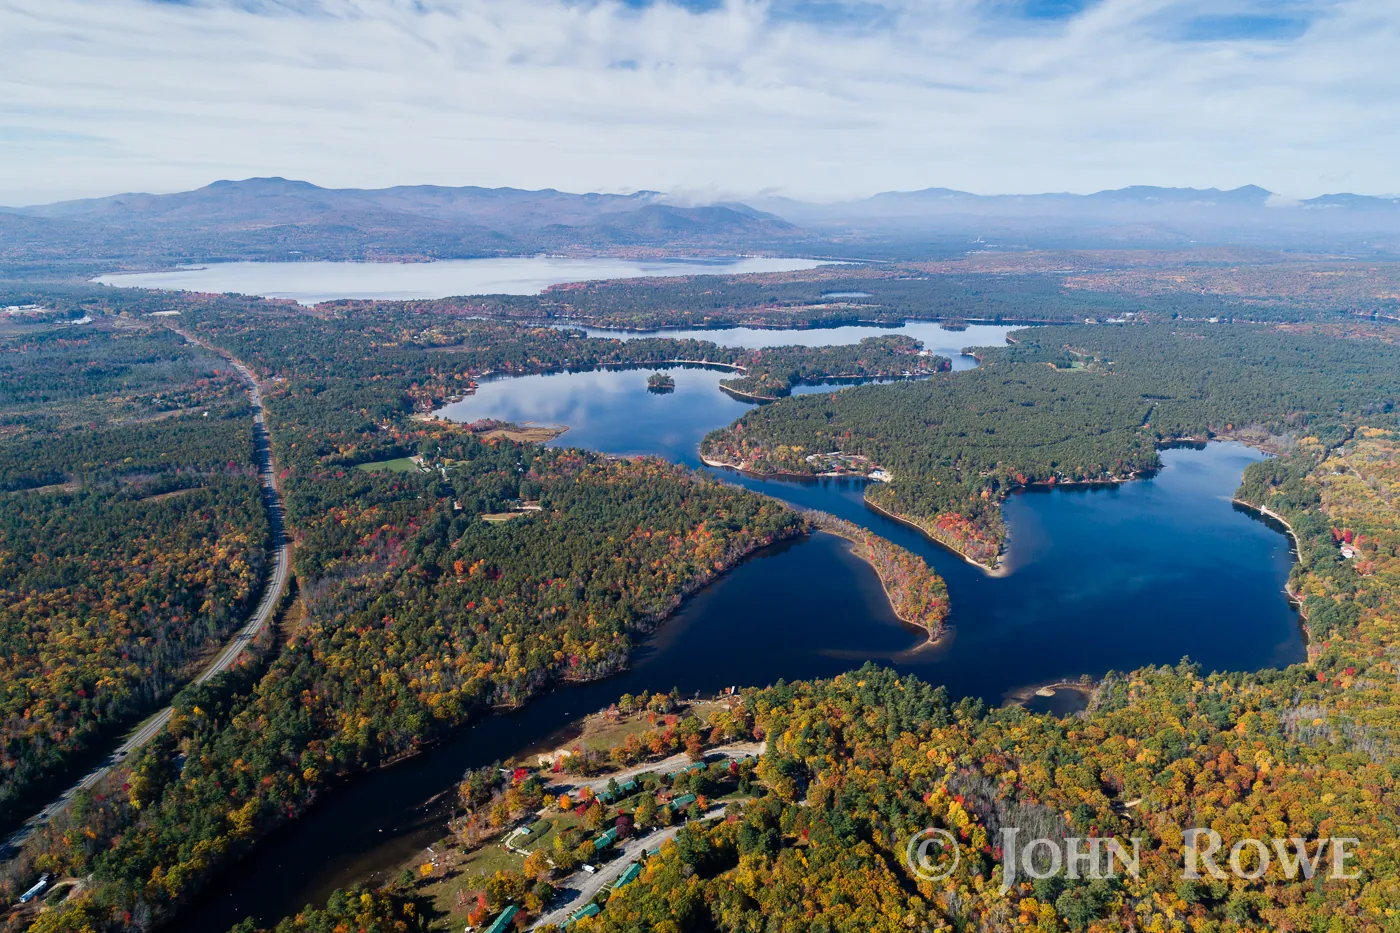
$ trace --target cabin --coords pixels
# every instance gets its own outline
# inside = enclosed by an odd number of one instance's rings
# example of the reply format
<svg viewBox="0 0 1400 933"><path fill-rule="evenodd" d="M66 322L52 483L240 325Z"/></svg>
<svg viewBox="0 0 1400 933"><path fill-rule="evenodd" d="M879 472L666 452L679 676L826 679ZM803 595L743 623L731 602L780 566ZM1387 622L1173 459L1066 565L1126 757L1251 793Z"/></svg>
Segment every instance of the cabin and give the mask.
<svg viewBox="0 0 1400 933"><path fill-rule="evenodd" d="M601 912L601 908L596 903L592 903L577 911L566 920L561 926L567 928L578 921L586 918L595 916Z"/></svg>
<svg viewBox="0 0 1400 933"><path fill-rule="evenodd" d="M495 919L487 928L486 926L484 933L502 933L509 928L511 922L518 912L518 908L513 905L509 905Z"/></svg>
<svg viewBox="0 0 1400 933"><path fill-rule="evenodd" d="M1350 560L1357 558L1358 553L1352 545L1346 544L1342 544L1340 550L1342 558Z"/></svg>
<svg viewBox="0 0 1400 933"><path fill-rule="evenodd" d="M594 840L593 844L596 851L601 851L612 845L616 840L618 836L618 830L616 826L608 830Z"/></svg>
<svg viewBox="0 0 1400 933"><path fill-rule="evenodd" d="M679 813L691 804L697 801L697 797L695 794L686 794L673 800L670 805L673 810Z"/></svg>
<svg viewBox="0 0 1400 933"><path fill-rule="evenodd" d="M640 876L642 869L642 865L638 863L634 863L630 865L613 885L613 890L620 889L635 880Z"/></svg>

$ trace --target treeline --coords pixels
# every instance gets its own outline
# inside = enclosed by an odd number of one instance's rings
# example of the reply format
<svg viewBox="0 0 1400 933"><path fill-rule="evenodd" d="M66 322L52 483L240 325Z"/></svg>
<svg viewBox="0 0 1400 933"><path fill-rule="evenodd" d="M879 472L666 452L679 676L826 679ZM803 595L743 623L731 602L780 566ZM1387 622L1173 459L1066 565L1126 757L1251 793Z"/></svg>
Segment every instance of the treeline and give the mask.
<svg viewBox="0 0 1400 933"><path fill-rule="evenodd" d="M1400 349L1380 340L1339 340L1319 334L1286 332L1259 326L1158 326L1042 328L1015 333L1018 345L988 352L980 369L913 383L855 388L828 395L794 398L751 411L732 426L705 437L702 454L756 472L817 473L824 468L808 456L836 451L865 457L893 473L892 482L869 486L868 501L920 525L927 533L983 563L994 564L1005 539L999 503L1008 490L1026 483L1114 482L1157 466L1156 445L1176 438L1200 438L1252 428L1281 435L1304 431L1311 423L1391 410L1400 396Z"/></svg>
<svg viewBox="0 0 1400 933"><path fill-rule="evenodd" d="M833 266L810 272L784 275L698 276L589 282L555 287L538 296L496 296L413 303L426 308L469 308L477 313L509 319L575 321L596 326L626 328L766 326L773 327L814 327L876 322L892 324L911 319L1027 323L1070 322L1119 316L1131 312L1161 316L1224 317L1241 312L1241 304L1217 297L1196 295L1139 296L1064 287L1064 277L1034 273L1011 275L973 273L929 274L907 267L860 267L849 271Z"/></svg>

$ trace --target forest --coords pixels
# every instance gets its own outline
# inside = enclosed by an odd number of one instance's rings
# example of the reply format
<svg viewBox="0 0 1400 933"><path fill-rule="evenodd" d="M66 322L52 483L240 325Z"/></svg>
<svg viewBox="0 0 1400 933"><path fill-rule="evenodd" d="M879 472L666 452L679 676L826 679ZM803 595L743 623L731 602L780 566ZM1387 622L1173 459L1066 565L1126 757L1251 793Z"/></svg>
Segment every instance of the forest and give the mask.
<svg viewBox="0 0 1400 933"><path fill-rule="evenodd" d="M1030 273L1013 276L979 273L929 275L914 266L832 265L801 273L733 276L703 276L605 281L556 286L537 296L496 296L404 303L439 313L461 309L489 317L533 321L550 320L619 328L767 326L772 327L817 327L876 322L896 324L909 319L1022 323L1078 322L1084 319L1117 317L1129 312L1153 314L1166 318L1269 314L1265 306L1203 296L1128 294L1067 287L1061 276ZM327 307L353 308L363 302L327 302ZM1284 319L1298 319L1299 311Z"/></svg>
<svg viewBox="0 0 1400 933"><path fill-rule="evenodd" d="M754 795L722 823L689 827L579 930L1089 930L1392 929L1397 891L1395 698L1397 357L1388 333L1181 323L1117 327L1049 327L1023 333L976 371L763 405L706 442L706 451L761 470L819 471L838 449L891 472L868 496L988 563L1001 550L1000 497L1020 484L1118 480L1155 467L1157 445L1179 437L1244 436L1283 453L1247 471L1240 497L1285 516L1302 545L1290 585L1308 618L1310 663L1284 671L1206 674L1188 663L1105 677L1085 717L1063 719L948 700L940 689L872 667L827 681L745 691L738 734L768 742ZM626 663L629 646L691 592L758 548L803 532L807 520L773 502L652 459L625 460L479 437L464 428L410 417L486 373L640 361L643 353L708 352L714 344L609 340L396 307L299 309L281 302L123 295L106 328L153 310L178 310L181 325L248 362L261 376L287 503L305 619L278 655L179 693L169 730L37 836L0 873L0 891L14 896L43 871L86 880L62 905L8 918L6 929L48 931L149 928L168 918L212 877L346 775L398 758L491 708L515 706L560 682L598 678ZM91 488L112 511L60 522L36 505L6 523L8 541L106 528L112 548L145 542L125 505L197 503L208 528L218 476L249 483L246 433L240 461L196 428L246 422L223 364L153 329L130 330L207 369L209 399L160 412L150 386L120 396L149 415L92 423L97 406L61 379L26 389L4 443L29 444L38 468L6 449L7 505L50 496L73 517ZM1362 879L1316 890L1270 878L1181 885L1170 856L1194 819L1228 834L1355 835L1363 841ZM1146 872L1132 884L1094 886L1056 877L998 896L995 831L1006 825L1146 840ZM362 890L285 922L284 930L419 928L413 901ZM900 859L910 834L929 825L950 828L972 854L941 887L910 877ZM947 610L940 584L891 552L872 559L909 584L909 607L928 618ZM45 461L33 433L45 390L74 412L51 435L73 452ZM356 465L421 455L428 472L365 471ZM77 630L100 654L115 623L86 617ZM119 458L120 431L151 431ZM183 540L162 524L149 540Z"/></svg>
<svg viewBox="0 0 1400 933"><path fill-rule="evenodd" d="M169 731L130 765L131 775L58 820L25 855L35 864L93 877L90 899L104 915L129 909L159 919L266 832L299 813L332 781L349 772L392 760L490 708L516 706L559 681L593 679L625 666L632 640L664 618L687 595L757 548L805 531L803 519L780 504L653 459L617 461L575 450L549 450L440 429L423 443L446 469L429 474L338 471L289 483L288 511L295 534L296 568L308 619L260 681L203 689L180 701ZM501 512L522 499L537 501L542 509L499 524L481 521L482 512Z"/></svg>
<svg viewBox="0 0 1400 933"><path fill-rule="evenodd" d="M988 351L979 369L900 385L856 387L828 395L793 398L752 410L730 427L706 436L701 451L707 458L758 473L822 473L824 455L835 452L862 457L892 474L891 482L870 485L867 501L921 527L927 534L989 567L995 566L1006 537L999 502L1012 489L1030 484L1117 482L1158 466L1157 446L1176 440L1251 432L1264 438L1298 431L1313 423L1391 410L1400 398L1400 349L1379 339L1340 339L1310 330L1247 326L1136 325L1119 327L1047 327L1013 333L1016 345Z"/></svg>
<svg viewBox="0 0 1400 933"><path fill-rule="evenodd" d="M189 675L192 663L240 622L260 590L268 531L252 462L251 422L246 397L224 364L165 331L98 323L0 337L0 575L0 817L0 827L11 825L81 757L169 697Z"/></svg>

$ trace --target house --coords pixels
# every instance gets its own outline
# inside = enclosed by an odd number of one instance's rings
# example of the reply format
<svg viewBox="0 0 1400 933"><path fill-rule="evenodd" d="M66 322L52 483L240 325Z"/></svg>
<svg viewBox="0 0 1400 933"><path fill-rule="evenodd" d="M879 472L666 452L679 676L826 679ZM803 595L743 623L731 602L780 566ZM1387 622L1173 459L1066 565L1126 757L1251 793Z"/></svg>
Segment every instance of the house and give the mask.
<svg viewBox="0 0 1400 933"><path fill-rule="evenodd" d="M680 812L697 800L696 794L686 794L673 800L670 805L675 812Z"/></svg>
<svg viewBox="0 0 1400 933"><path fill-rule="evenodd" d="M612 845L616 840L618 836L618 830L616 826L608 830L594 840L593 844L596 851L601 851Z"/></svg>
<svg viewBox="0 0 1400 933"><path fill-rule="evenodd" d="M1359 556L1357 551L1351 544L1342 544L1340 549L1342 557L1348 560L1357 558Z"/></svg>

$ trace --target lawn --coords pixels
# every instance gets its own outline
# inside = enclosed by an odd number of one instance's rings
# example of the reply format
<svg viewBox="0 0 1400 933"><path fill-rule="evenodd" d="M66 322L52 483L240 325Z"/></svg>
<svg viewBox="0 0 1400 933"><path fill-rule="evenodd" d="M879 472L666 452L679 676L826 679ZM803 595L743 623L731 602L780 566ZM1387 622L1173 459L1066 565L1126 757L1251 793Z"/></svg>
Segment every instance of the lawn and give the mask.
<svg viewBox="0 0 1400 933"><path fill-rule="evenodd" d="M415 472L420 472L420 467L413 460L406 457L383 461L379 461L359 464L354 468L364 471Z"/></svg>

